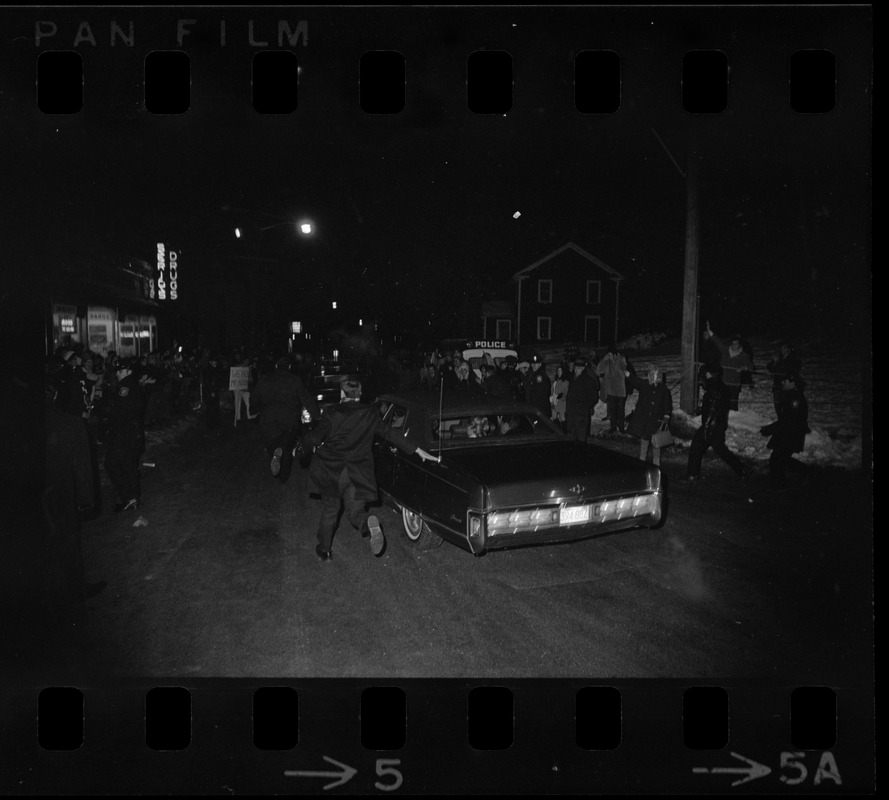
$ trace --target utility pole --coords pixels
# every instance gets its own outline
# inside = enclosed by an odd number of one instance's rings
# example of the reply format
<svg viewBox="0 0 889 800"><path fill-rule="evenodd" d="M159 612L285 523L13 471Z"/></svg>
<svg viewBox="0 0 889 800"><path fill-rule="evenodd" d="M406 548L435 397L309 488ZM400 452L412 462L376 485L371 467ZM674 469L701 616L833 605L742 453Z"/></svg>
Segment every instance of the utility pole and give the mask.
<svg viewBox="0 0 889 800"><path fill-rule="evenodd" d="M686 224L681 353L682 374L680 385L680 408L689 415L694 413L697 402L697 377L695 368L698 320L698 257L699 247L698 224L698 159L694 133L689 134L689 152L686 181Z"/></svg>
<svg viewBox="0 0 889 800"><path fill-rule="evenodd" d="M695 368L698 319L698 260L699 246L698 223L698 157L696 151L696 138L693 128L689 133L688 158L687 169L685 173L653 127L652 132L667 154L686 184L686 212L685 257L681 346L680 408L688 414L693 414L697 403L697 377Z"/></svg>

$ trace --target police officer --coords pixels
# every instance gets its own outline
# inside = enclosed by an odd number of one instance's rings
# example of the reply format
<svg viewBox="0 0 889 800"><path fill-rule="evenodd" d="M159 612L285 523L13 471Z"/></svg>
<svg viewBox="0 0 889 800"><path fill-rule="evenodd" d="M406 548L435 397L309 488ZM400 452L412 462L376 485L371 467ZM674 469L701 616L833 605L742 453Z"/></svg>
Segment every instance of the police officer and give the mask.
<svg viewBox="0 0 889 800"><path fill-rule="evenodd" d="M343 382L341 388L341 402L324 410L315 426L303 436L307 444L316 448L308 476L308 492L322 496L322 508L317 535L316 555L323 561L331 560L331 547L341 507L345 502L346 516L363 537L369 536L372 554L379 557L385 549L385 538L376 515L367 515L366 504L377 500L378 490L374 469L372 446L376 434L387 435L389 442L406 453L419 455L422 460L440 460L395 432L391 433L380 418L378 407L361 404L362 387L360 381L348 379Z"/></svg>
<svg viewBox="0 0 889 800"><path fill-rule="evenodd" d="M550 401L551 387L551 382L546 372L545 364L539 356L535 354L532 358L530 379L528 385L528 402L536 406L545 418L549 418L552 410Z"/></svg>
<svg viewBox="0 0 889 800"><path fill-rule="evenodd" d="M797 463L793 458L794 453L803 451L807 434L811 432L808 423L808 408L807 401L803 393L804 383L801 377L795 374L786 374L782 380L782 390L778 400L777 420L761 429L761 434L771 436L766 446L772 451L769 462L771 480L778 486L784 486L787 468Z"/></svg>
<svg viewBox="0 0 889 800"><path fill-rule="evenodd" d="M136 510L140 502L139 458L144 448L144 410L142 389L131 362L121 361L115 365L117 387L111 399L108 418L108 433L105 468L120 500L114 511Z"/></svg>

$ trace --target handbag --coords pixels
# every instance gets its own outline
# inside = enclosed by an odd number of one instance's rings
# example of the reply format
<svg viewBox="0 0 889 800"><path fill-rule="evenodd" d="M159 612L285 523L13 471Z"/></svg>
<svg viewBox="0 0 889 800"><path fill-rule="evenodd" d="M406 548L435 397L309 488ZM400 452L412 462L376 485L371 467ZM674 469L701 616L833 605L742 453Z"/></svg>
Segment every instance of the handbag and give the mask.
<svg viewBox="0 0 889 800"><path fill-rule="evenodd" d="M664 420L657 431L652 435L651 440L654 447L662 448L672 445L674 442L674 438L669 429L668 421Z"/></svg>

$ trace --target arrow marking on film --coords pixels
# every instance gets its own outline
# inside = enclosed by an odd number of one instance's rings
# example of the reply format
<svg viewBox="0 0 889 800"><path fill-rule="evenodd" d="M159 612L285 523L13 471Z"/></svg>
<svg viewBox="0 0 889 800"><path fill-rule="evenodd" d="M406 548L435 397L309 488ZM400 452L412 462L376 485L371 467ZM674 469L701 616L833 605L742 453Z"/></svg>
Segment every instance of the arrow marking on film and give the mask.
<svg viewBox="0 0 889 800"><path fill-rule="evenodd" d="M297 770L287 770L283 773L288 777L313 777L336 778L334 781L324 786L323 789L327 790L346 783L357 773L356 769L335 760L334 759L323 755L324 760L339 768L339 771L319 771Z"/></svg>
<svg viewBox="0 0 889 800"><path fill-rule="evenodd" d="M693 773L702 774L739 774L747 776L735 781L730 785L735 786L766 776L771 773L771 769L767 766L747 758L735 752L731 752L731 756L749 764L745 767L717 767L711 768L701 767L693 768Z"/></svg>

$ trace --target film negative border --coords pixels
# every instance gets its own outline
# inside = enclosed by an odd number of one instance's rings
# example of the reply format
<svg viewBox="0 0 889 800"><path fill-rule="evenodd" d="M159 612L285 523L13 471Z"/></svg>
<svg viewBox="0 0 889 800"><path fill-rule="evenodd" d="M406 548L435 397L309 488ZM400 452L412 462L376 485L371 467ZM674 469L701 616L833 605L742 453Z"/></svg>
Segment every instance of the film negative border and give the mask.
<svg viewBox="0 0 889 800"><path fill-rule="evenodd" d="M4 790L13 794L323 793L340 789L349 793L469 794L702 793L867 793L873 789L872 700L866 691L839 688L748 685L726 688L707 682L461 681L217 682L144 684L86 688L71 687L3 689Z"/></svg>
<svg viewBox="0 0 889 800"><path fill-rule="evenodd" d="M151 680L0 687L0 784L8 794L101 793L145 794L328 793L588 794L593 793L872 793L874 786L874 708L872 687L801 686L789 680L722 684L716 681L503 680L231 681ZM331 52L335 40L317 42L309 8L282 31L276 10L233 11L203 8L190 13L171 10L152 24L146 11L120 9L113 23L104 10L16 10L31 21L5 50L17 92L1 101L27 124L42 114L77 113L109 101L162 114L186 113L204 101L206 59L226 54L238 62L241 112L318 113L317 100L299 77L301 48ZM456 107L483 114L507 113L525 101L525 57L494 24L467 35L470 13L441 34L454 37L447 95ZM677 104L694 113L748 112L758 103L744 73L729 76L737 63L729 45L731 24L719 23L716 37L692 20L677 39L662 43ZM780 85L783 107L801 113L830 113L849 96L849 53L808 33L805 26L786 33L785 61L769 72L769 85ZM615 114L642 79L628 49L611 46L622 34L592 30L589 44L570 60L576 91L561 98L564 112ZM368 48L356 50L351 76L355 112L389 114L412 110L414 52L403 56L396 42L371 42L376 32L368 31ZM164 56L156 76L169 90L146 98L142 84L150 55ZM464 85L475 52L491 63L478 67L479 88ZM124 77L97 74L108 60L127 64ZM371 52L376 60L362 76L361 58ZM194 17L199 24L180 28L179 20ZM851 40L838 20L838 40ZM576 88L589 78L589 94Z"/></svg>

